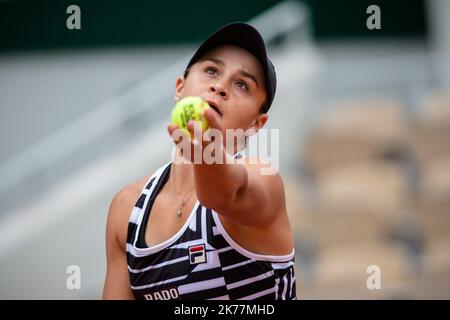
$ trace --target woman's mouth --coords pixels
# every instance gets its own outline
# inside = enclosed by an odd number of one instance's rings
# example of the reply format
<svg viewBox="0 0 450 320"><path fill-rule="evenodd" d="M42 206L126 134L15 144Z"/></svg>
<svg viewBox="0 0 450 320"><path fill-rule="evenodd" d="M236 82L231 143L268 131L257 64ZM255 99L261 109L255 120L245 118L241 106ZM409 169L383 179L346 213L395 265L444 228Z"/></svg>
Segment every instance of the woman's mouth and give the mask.
<svg viewBox="0 0 450 320"><path fill-rule="evenodd" d="M211 108L219 114L219 116L223 117L222 116L222 114L218 108L216 103L215 103L211 101L207 101Z"/></svg>

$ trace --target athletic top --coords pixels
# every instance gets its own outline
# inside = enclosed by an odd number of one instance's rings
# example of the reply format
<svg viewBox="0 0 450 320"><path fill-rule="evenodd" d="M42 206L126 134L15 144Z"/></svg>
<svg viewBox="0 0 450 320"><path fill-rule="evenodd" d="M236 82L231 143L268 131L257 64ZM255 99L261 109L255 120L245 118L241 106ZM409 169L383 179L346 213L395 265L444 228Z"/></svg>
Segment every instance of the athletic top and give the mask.
<svg viewBox="0 0 450 320"><path fill-rule="evenodd" d="M253 253L243 248L233 240L222 225L216 212L201 205L197 200L185 224L173 237L157 245L148 247L145 241L145 231L154 200L168 179L171 167L170 161L154 173L144 187L129 220L126 250L131 289L136 299L157 300L167 300L171 299L220 300L284 299L289 300L296 299L296 289L294 271L294 249L290 255L279 256L265 255Z"/></svg>

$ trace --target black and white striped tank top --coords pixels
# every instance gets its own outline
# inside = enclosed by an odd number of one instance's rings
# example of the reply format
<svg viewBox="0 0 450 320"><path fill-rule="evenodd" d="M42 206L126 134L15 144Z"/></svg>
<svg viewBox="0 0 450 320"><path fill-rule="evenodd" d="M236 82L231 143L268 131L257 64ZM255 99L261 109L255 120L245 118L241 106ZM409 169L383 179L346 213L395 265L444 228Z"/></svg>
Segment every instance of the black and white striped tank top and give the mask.
<svg viewBox="0 0 450 320"><path fill-rule="evenodd" d="M203 206L197 201L183 227L171 238L157 245L148 247L145 242L145 230L154 200L168 179L171 162L156 171L148 181L132 211L128 227L126 250L131 289L136 299L158 300L181 299L193 299L200 300L211 299L220 300L285 299L289 300L296 299L296 286L294 272L294 250L290 255L278 256L255 254L243 248L232 239L221 223L217 213Z"/></svg>

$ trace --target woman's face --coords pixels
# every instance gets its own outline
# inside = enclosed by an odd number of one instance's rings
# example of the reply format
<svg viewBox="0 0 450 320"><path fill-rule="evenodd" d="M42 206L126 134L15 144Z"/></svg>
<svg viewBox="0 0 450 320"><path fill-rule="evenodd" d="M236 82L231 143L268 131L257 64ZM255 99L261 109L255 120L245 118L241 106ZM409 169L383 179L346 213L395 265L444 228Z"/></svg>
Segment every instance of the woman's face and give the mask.
<svg viewBox="0 0 450 320"><path fill-rule="evenodd" d="M180 99L189 96L198 96L206 101L217 111L225 129L241 129L246 130L252 128L258 130L264 125L267 120L268 116L259 112L266 98L266 93L264 83L264 75L258 60L251 54L245 50L238 47L225 45L215 48L208 52L204 56L191 66L187 78L179 77L176 82L176 98Z"/></svg>

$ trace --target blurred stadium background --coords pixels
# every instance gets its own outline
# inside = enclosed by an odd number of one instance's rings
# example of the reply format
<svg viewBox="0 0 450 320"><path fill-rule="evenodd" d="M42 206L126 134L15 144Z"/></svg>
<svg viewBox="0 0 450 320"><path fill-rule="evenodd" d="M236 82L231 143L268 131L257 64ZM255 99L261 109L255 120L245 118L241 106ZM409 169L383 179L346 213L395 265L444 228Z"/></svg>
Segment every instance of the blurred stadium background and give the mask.
<svg viewBox="0 0 450 320"><path fill-rule="evenodd" d="M114 194L125 185L150 173L170 158L171 143L165 129L173 102L174 78L182 72L197 43L219 26L232 21L249 21L259 28L270 45L269 50L278 72L279 84L277 96L270 114L269 127L280 129L280 172L284 178L289 212L296 243L298 299L450 299L450 74L450 2L445 0L377 1L238 1L210 2L86 1L37 1L1 0L0 8L0 299L99 299L101 295L105 271L104 231L109 204ZM381 30L366 29L367 7L375 3L381 8ZM68 30L66 8L73 3L81 8L81 30ZM72 264L81 268L81 290L70 290L66 288L67 268ZM369 290L366 285L370 265L380 266L381 289Z"/></svg>

